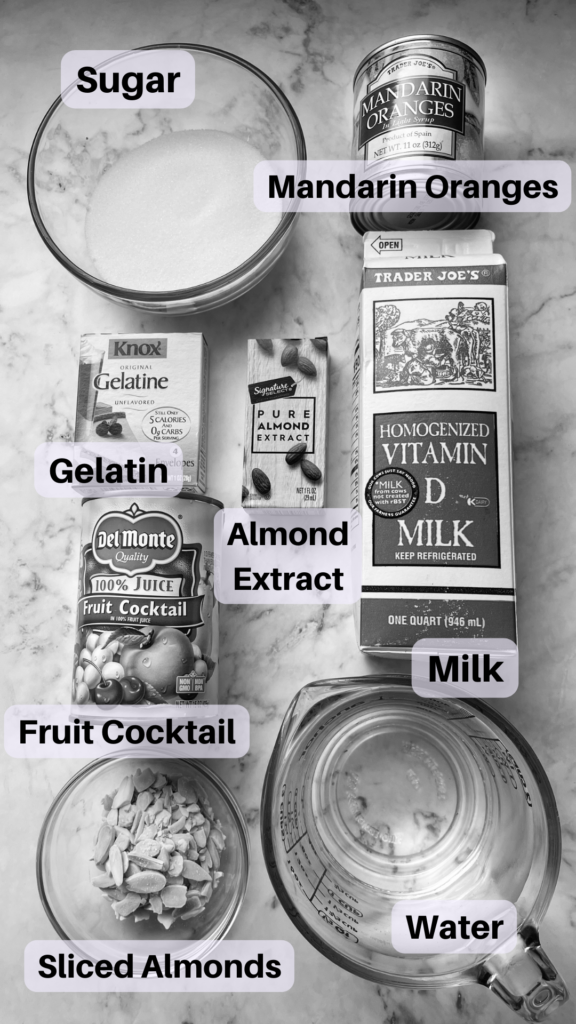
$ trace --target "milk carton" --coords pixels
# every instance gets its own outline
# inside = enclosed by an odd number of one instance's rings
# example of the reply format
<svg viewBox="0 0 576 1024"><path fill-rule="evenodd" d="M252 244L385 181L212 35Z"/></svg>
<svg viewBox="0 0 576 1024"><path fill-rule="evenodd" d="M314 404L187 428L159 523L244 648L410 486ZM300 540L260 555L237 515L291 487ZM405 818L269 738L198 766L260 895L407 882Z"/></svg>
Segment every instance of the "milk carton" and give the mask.
<svg viewBox="0 0 576 1024"><path fill-rule="evenodd" d="M362 596L356 609L358 643L363 652L379 654L408 654L417 640L427 637L495 637L516 640L512 505L509 370L506 268L504 258L493 253L493 232L455 230L364 235L364 266L354 376L352 460L352 507L357 510L362 552Z"/></svg>

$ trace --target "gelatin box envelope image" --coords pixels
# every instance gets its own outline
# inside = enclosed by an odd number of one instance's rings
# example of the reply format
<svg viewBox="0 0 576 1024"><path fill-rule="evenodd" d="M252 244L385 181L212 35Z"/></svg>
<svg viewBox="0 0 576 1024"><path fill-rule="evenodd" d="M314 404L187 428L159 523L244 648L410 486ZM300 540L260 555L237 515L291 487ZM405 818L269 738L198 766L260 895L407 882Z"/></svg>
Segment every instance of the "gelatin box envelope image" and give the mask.
<svg viewBox="0 0 576 1024"><path fill-rule="evenodd" d="M503 258L492 251L493 234L487 230L401 233L402 250L378 252L375 233L365 234L365 255L353 383L352 498L362 542L362 597L356 609L358 642L363 652L408 654L415 642L425 637L504 637L516 641L511 472L510 411L506 267Z"/></svg>
<svg viewBox="0 0 576 1024"><path fill-rule="evenodd" d="M208 389L208 349L203 334L186 334L85 334L81 340L75 434L75 441L155 441L161 444L177 444L183 451L183 491L206 492L207 397Z"/></svg>
<svg viewBox="0 0 576 1024"><path fill-rule="evenodd" d="M242 505L246 508L316 508L325 506L326 439L328 371L328 341L324 336L310 339L249 339L245 425Z"/></svg>

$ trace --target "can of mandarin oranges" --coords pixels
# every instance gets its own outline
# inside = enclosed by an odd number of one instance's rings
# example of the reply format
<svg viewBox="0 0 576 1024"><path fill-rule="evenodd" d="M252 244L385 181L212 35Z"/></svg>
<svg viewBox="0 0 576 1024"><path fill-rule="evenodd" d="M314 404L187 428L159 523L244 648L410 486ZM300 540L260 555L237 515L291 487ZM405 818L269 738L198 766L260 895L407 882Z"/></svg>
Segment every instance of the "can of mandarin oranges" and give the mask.
<svg viewBox="0 0 576 1024"><path fill-rule="evenodd" d="M436 35L417 35L392 40L371 51L360 64L354 77L354 118L352 159L364 161L367 177L381 160L393 171L406 170L414 181L423 180L430 174L429 166L421 162L432 157L447 161L474 161L483 159L484 103L486 68L480 56L467 44L452 38ZM456 208L445 212L430 210L430 203L420 211L402 212L387 212L385 199L376 212L370 206L363 210L361 200L354 200L351 209L351 221L358 231L381 230L468 229L478 221L479 213Z"/></svg>
<svg viewBox="0 0 576 1024"><path fill-rule="evenodd" d="M85 499L83 509L76 639L72 699L75 704L95 704L114 707L120 704L218 703L218 612L214 594L214 516L223 503L201 495L184 494L167 498L119 496Z"/></svg>

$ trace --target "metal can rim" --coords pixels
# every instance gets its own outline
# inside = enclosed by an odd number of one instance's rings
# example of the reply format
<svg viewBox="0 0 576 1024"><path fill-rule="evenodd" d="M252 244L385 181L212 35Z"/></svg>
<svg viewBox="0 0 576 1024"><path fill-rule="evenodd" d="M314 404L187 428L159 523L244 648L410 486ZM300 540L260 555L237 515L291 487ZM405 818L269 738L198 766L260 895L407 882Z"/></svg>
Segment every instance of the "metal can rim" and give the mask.
<svg viewBox="0 0 576 1024"><path fill-rule="evenodd" d="M163 500L163 498L168 498L168 500L172 500L172 498L201 501L214 505L219 509L224 509L224 503L219 500L206 495L191 493L182 493L168 497L165 495L158 495L158 500ZM128 497L130 492L119 492L118 494L86 497L82 499L82 506L89 501L98 500L104 500L111 497ZM138 497L145 498L155 498L155 495L133 495L137 499Z"/></svg>
<svg viewBox="0 0 576 1024"><path fill-rule="evenodd" d="M479 212L467 214L457 213L452 214L452 223L442 223L439 227L435 227L415 230L441 231L462 230L470 230L476 227L480 218L481 214ZM368 232L377 231L391 234L411 230L408 228L400 228L383 225L375 226L363 226L362 215L350 213L350 220L355 231L363 237ZM468 219L462 227L462 220L466 216Z"/></svg>
<svg viewBox="0 0 576 1024"><path fill-rule="evenodd" d="M475 60L483 74L485 81L487 80L487 73L485 63L478 53L468 44L461 41L455 38L442 35L430 34L417 35L401 37L391 40L376 47L365 56L358 66L353 79L353 86L355 86L358 79L375 55L399 44L424 42L425 43L446 43L465 51Z"/></svg>

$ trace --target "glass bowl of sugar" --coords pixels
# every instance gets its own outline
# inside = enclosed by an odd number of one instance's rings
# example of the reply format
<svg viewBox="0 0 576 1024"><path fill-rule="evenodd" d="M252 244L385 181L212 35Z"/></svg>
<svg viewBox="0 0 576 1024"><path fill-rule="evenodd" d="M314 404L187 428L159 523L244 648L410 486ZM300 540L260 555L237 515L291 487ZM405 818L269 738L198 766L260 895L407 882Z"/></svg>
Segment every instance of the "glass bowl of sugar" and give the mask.
<svg viewBox="0 0 576 1024"><path fill-rule="evenodd" d="M141 50L186 50L195 60L195 97L190 106L179 109L75 109L58 98L44 117L32 144L28 169L28 194L33 220L45 244L64 267L92 290L120 303L153 312L194 313L217 307L240 297L264 277L285 250L297 220L297 201L283 203L283 213L261 212L253 201L253 173L261 160L293 160L305 164L306 154L304 135L293 108L278 86L264 72L233 54L200 45L162 44ZM112 75L115 63L106 62L106 70Z"/></svg>

